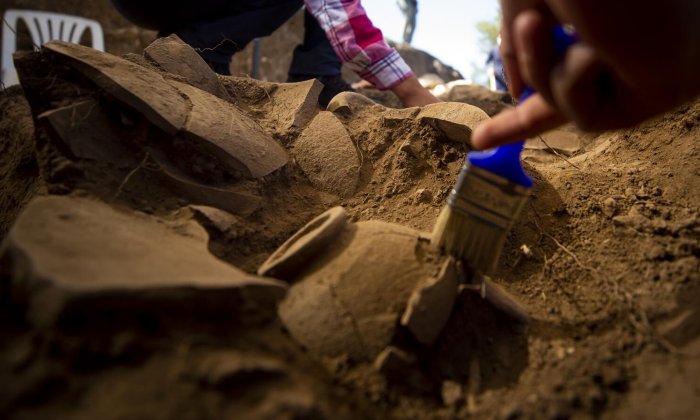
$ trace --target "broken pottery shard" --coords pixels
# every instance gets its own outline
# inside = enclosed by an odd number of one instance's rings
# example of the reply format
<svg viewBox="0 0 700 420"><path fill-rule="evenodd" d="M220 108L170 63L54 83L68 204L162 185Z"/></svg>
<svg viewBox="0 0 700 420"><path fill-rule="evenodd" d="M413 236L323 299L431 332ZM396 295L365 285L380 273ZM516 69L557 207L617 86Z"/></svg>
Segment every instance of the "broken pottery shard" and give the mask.
<svg viewBox="0 0 700 420"><path fill-rule="evenodd" d="M231 171L238 172L249 178L259 178L267 175L284 166L289 160L286 151L254 121L248 116L231 104L199 89L186 84L172 81L173 84L181 94L188 98L191 104L191 111L186 125L179 136L221 163Z"/></svg>
<svg viewBox="0 0 700 420"><path fill-rule="evenodd" d="M167 72L181 76L190 84L202 90L210 93L224 100L230 101L230 97L214 72L194 49L184 42L177 35L173 34L167 37L157 39L144 50L144 55L153 62Z"/></svg>
<svg viewBox="0 0 700 420"><path fill-rule="evenodd" d="M394 346L387 346L375 359L373 363L374 368L385 376L396 378L405 377L406 373L414 367L416 363L416 357Z"/></svg>
<svg viewBox="0 0 700 420"><path fill-rule="evenodd" d="M419 113L421 108L415 107L410 108L389 108L383 113L381 117L383 122L387 123L400 123L407 120L414 120Z"/></svg>
<svg viewBox="0 0 700 420"><path fill-rule="evenodd" d="M314 117L318 111L318 97L324 86L317 80L313 79L301 82L276 84L243 77L220 76L221 81L230 95L245 104L262 110L261 117L261 123L282 134L305 127Z"/></svg>
<svg viewBox="0 0 700 420"><path fill-rule="evenodd" d="M216 208L207 206L195 205L190 205L189 207L193 212L196 220L197 220L206 227L212 227L221 232L226 232L238 223L239 219L232 214L223 210Z"/></svg>
<svg viewBox="0 0 700 420"><path fill-rule="evenodd" d="M258 196L236 191L233 187L211 186L203 184L193 179L173 165L163 156L153 150L148 152L152 161L158 168L157 172L160 178L173 190L181 194L187 199L193 203L207 205L219 208L235 214L246 216L252 214L260 205L262 199Z"/></svg>
<svg viewBox="0 0 700 420"><path fill-rule="evenodd" d="M525 325L529 324L530 319L527 310L513 297L501 287L489 279L484 277L483 282L483 292L484 298L496 308L514 319L521 324Z"/></svg>
<svg viewBox="0 0 700 420"><path fill-rule="evenodd" d="M356 113L361 110L373 107L378 110L385 108L363 95L355 92L341 92L331 99L327 107L327 110L334 113L348 116Z"/></svg>
<svg viewBox="0 0 700 420"><path fill-rule="evenodd" d="M421 244L428 246L428 242L421 239L419 232L402 226L376 221L367 221L346 226L343 232L332 240L329 247L317 253L314 260L307 263L312 269L301 272L278 310L280 318L292 337L315 355L334 357L346 355L353 360L371 362L391 342L396 333L399 319L416 284L436 271L435 263L423 261L416 256L428 251Z"/></svg>
<svg viewBox="0 0 700 420"><path fill-rule="evenodd" d="M347 225L347 214L343 207L337 206L325 212L311 221L280 246L258 269L258 275L267 276L289 281L321 252L329 247Z"/></svg>
<svg viewBox="0 0 700 420"><path fill-rule="evenodd" d="M104 110L96 100L88 100L71 105L42 113L37 117L47 129L52 139L62 151L67 151L67 156L110 163L120 166L134 165L134 154L129 151L119 135L122 128L107 116Z"/></svg>
<svg viewBox="0 0 700 420"><path fill-rule="evenodd" d="M299 166L315 187L323 191L335 194L341 197L348 197L355 193L358 184L360 164L355 147L346 129L337 117L330 112L325 111L319 113L303 132L294 144L293 154Z"/></svg>
<svg viewBox="0 0 700 420"><path fill-rule="evenodd" d="M416 117L419 121L426 122L442 132L449 140L469 144L471 140L471 133L479 124L489 119L489 116L482 110L474 106L462 103L450 102L443 102L428 105L424 107Z"/></svg>
<svg viewBox="0 0 700 420"><path fill-rule="evenodd" d="M280 360L252 353L248 354L234 351L220 351L208 355L200 361L193 374L203 384L211 387L222 388L245 385L250 381L277 380L288 373L288 367Z"/></svg>
<svg viewBox="0 0 700 420"><path fill-rule="evenodd" d="M152 123L167 133L172 135L179 131L185 123L188 112L188 107L185 100L176 89L166 82L164 78L156 72L110 54L97 51L84 46L58 41L51 41L43 46L44 50L57 56L61 61L82 74L118 100L131 107L143 115Z"/></svg>
<svg viewBox="0 0 700 420"><path fill-rule="evenodd" d="M483 110L491 117L492 117L510 106L512 99L506 92L495 92L485 87L468 83L463 80L458 80L447 83L446 88L446 92L438 96L441 100L449 102L461 102L473 105Z"/></svg>
<svg viewBox="0 0 700 420"><path fill-rule="evenodd" d="M34 198L21 214L2 247L2 266L12 282L7 285L9 294L18 306L27 307L27 317L37 325L46 326L71 320L108 319L119 320L148 314L166 319L175 316L214 319L229 323L243 323L258 322L273 316L277 302L285 295L286 286L281 282L248 274L214 257L207 249L208 237L203 228L193 221L168 222L151 216L118 210L100 202L67 196L47 196Z"/></svg>
<svg viewBox="0 0 700 420"><path fill-rule="evenodd" d="M565 156L571 156L582 150L582 142L580 136L571 129L557 129L545 133L535 138L528 140L525 144L526 149L547 151L556 154L561 154Z"/></svg>
<svg viewBox="0 0 700 420"><path fill-rule="evenodd" d="M288 130L302 128L306 126L314 117L318 111L318 97L324 86L317 79L312 79L301 82L280 84L275 92L273 99L273 107L271 112L280 123Z"/></svg>
<svg viewBox="0 0 700 420"><path fill-rule="evenodd" d="M401 319L401 324L407 328L420 343L430 345L436 340L450 316L454 302L458 293L458 276L455 266L454 260L450 258L443 265L437 277L427 279L418 285L410 297L407 308Z"/></svg>

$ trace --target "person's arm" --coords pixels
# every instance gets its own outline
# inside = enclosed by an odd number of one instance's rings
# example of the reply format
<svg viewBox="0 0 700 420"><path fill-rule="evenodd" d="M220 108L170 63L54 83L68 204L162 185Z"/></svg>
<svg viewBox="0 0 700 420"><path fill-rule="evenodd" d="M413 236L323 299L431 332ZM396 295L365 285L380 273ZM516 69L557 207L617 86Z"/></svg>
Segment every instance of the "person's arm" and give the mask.
<svg viewBox="0 0 700 420"><path fill-rule="evenodd" d="M359 0L305 0L306 8L317 20L326 33L338 57L362 78L370 82L380 90L392 90L401 100L405 106L420 106L440 101L421 85L396 50L392 48L385 42L381 31L372 24Z"/></svg>

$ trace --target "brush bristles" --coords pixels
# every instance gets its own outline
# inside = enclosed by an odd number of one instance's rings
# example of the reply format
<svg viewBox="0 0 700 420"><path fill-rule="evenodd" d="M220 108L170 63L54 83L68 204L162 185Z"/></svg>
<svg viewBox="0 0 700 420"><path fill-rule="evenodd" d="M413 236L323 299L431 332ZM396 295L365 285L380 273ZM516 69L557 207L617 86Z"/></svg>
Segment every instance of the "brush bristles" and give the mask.
<svg viewBox="0 0 700 420"><path fill-rule="evenodd" d="M498 261L502 247L507 235L508 231L486 223L476 218L467 216L453 211L450 206L445 206L441 212L432 233L431 243L435 246L442 248L449 254L466 262L472 270L486 273L492 271Z"/></svg>
<svg viewBox="0 0 700 420"><path fill-rule="evenodd" d="M472 270L485 273L491 272L495 266L509 230L526 201L529 192L527 188L510 182L506 179L478 167L466 165L462 168L455 187L450 194L446 205L439 216L432 234L431 243L453 256L466 262Z"/></svg>

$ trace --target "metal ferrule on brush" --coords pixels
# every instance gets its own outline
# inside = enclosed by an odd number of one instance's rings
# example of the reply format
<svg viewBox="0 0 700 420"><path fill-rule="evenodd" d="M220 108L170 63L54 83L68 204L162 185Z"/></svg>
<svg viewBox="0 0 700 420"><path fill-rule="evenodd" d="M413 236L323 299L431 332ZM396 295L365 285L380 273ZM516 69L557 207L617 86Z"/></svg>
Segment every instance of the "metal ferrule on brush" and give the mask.
<svg viewBox="0 0 700 420"><path fill-rule="evenodd" d="M494 269L499 257L508 232L528 199L530 189L511 182L502 177L484 169L465 163L461 170L454 188L448 198L448 204L452 211L469 221L471 240L464 244L470 249L461 250L461 254L465 256L470 266L477 271L488 272Z"/></svg>

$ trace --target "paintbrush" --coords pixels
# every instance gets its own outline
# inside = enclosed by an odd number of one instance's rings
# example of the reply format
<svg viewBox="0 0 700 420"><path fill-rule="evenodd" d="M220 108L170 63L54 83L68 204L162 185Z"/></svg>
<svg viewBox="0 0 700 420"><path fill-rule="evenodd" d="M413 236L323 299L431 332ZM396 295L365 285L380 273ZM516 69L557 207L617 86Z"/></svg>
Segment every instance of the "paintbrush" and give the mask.
<svg viewBox="0 0 700 420"><path fill-rule="evenodd" d="M524 140L485 151L475 151L468 153L466 160L460 171L457 181L448 198L446 206L442 209L432 233L431 244L444 249L446 253L466 262L471 269L478 273L490 273L495 268L508 233L528 198L533 182L522 167L520 157L524 144ZM555 54L559 57L563 57L567 48L577 40L570 29L560 26L553 30L553 43ZM519 99L521 103L534 92L527 87Z"/></svg>

